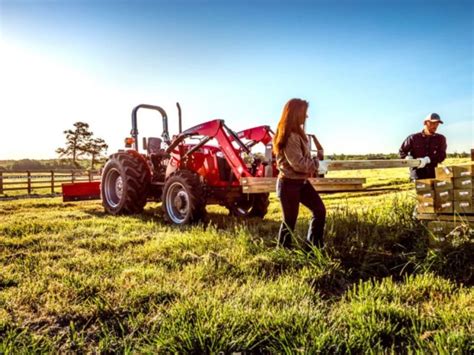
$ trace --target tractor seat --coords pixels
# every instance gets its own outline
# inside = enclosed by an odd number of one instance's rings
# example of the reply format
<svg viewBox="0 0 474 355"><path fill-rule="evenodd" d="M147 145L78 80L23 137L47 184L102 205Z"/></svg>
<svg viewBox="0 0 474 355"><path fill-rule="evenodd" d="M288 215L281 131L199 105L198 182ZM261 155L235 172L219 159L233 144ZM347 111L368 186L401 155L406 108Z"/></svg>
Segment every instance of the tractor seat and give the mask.
<svg viewBox="0 0 474 355"><path fill-rule="evenodd" d="M147 148L147 152L149 155L159 153L162 149L161 150L161 145L162 139L155 137L149 137L148 139Z"/></svg>

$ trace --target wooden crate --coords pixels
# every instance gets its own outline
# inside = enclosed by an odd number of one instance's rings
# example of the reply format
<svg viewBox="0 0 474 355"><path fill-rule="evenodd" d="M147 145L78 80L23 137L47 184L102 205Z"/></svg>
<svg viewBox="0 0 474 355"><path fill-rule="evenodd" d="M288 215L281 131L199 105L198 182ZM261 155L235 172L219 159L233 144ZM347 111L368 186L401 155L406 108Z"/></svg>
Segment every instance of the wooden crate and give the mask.
<svg viewBox="0 0 474 355"><path fill-rule="evenodd" d="M454 201L471 201L473 196L472 193L472 189L454 189L453 192L453 197Z"/></svg>
<svg viewBox="0 0 474 355"><path fill-rule="evenodd" d="M455 189L467 189L471 188L472 190L472 177L468 176L469 177L462 177L454 178L453 181L453 185Z"/></svg>
<svg viewBox="0 0 474 355"><path fill-rule="evenodd" d="M434 186L435 191L441 191L452 190L453 188L453 183L452 179L435 179L433 183L433 188Z"/></svg>
<svg viewBox="0 0 474 355"><path fill-rule="evenodd" d="M460 233L461 231L465 232L471 228L474 228L474 225L470 225L468 222L462 221L452 222L454 221L429 221L425 224L429 232L428 237L429 246L433 248L443 248L448 247L452 245L454 236L458 230Z"/></svg>
<svg viewBox="0 0 474 355"><path fill-rule="evenodd" d="M428 192L434 191L433 190L433 185L434 179L420 179L415 181L415 188L417 193Z"/></svg>
<svg viewBox="0 0 474 355"><path fill-rule="evenodd" d="M472 201L455 201L453 206L454 210L454 213L465 214L470 214L474 213L474 210Z"/></svg>
<svg viewBox="0 0 474 355"><path fill-rule="evenodd" d="M461 164L453 166L447 166L439 167L435 168L436 178L444 179L449 178L472 177L474 170L474 166L471 162L467 164Z"/></svg>

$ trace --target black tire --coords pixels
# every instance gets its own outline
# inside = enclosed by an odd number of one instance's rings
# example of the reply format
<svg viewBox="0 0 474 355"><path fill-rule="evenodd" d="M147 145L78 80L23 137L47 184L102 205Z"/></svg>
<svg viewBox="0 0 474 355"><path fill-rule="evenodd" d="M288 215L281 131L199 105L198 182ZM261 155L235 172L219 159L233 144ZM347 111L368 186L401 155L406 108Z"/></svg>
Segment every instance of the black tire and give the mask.
<svg viewBox="0 0 474 355"><path fill-rule="evenodd" d="M227 207L229 211L229 214L238 217L253 217L264 218L268 211L269 201L269 193L261 193L259 194L252 194L244 195L236 201Z"/></svg>
<svg viewBox="0 0 474 355"><path fill-rule="evenodd" d="M116 153L111 156L107 162L102 173L101 186L101 195L102 203L106 211L111 214L134 214L142 212L147 201L147 197L150 185L150 174L145 162L138 157L128 153Z"/></svg>
<svg viewBox="0 0 474 355"><path fill-rule="evenodd" d="M166 180L163 191L162 204L164 215L167 221L179 225L191 224L202 220L205 216L206 212L205 208L206 202L204 191L198 174L192 172L187 170L178 170Z"/></svg>

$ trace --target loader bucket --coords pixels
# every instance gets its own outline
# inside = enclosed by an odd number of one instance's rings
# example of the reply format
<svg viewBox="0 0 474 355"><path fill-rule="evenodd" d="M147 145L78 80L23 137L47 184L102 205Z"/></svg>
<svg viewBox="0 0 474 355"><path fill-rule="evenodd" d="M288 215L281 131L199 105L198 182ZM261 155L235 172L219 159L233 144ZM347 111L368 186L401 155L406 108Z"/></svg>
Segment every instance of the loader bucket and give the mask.
<svg viewBox="0 0 474 355"><path fill-rule="evenodd" d="M92 200L96 199L100 199L100 181L95 181L93 182L67 183L62 184L62 188L63 202L69 201Z"/></svg>

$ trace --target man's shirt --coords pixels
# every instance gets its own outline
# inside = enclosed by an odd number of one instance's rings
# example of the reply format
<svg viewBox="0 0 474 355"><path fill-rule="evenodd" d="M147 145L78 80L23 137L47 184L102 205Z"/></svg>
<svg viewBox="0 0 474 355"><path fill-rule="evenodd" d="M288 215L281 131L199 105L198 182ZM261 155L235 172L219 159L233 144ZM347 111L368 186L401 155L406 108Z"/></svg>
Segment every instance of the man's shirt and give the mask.
<svg viewBox="0 0 474 355"><path fill-rule="evenodd" d="M446 151L447 147L446 138L440 134L427 135L422 132L413 134L407 137L400 148L399 154L402 159L409 155L410 155L414 158L421 158L428 156L432 162L425 167L420 169L412 168L410 176L415 179L435 178L435 167L440 163L444 161L446 157Z"/></svg>

